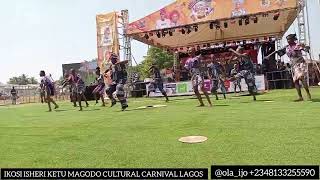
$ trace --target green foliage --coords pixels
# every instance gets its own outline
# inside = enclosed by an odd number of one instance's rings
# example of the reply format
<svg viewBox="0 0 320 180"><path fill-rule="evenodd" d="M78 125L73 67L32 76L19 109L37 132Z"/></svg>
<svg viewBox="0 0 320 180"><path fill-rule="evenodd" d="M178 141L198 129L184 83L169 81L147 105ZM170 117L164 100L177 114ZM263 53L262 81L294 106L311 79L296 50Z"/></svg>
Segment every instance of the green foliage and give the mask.
<svg viewBox="0 0 320 180"><path fill-rule="evenodd" d="M17 77L13 77L9 79L8 84L26 85L29 84L38 84L38 82L34 77L30 77L30 79L27 75L23 74L22 75Z"/></svg>
<svg viewBox="0 0 320 180"><path fill-rule="evenodd" d="M150 77L150 73L149 70L152 64L154 64L160 68L161 69L169 68L173 67L174 61L174 56L163 50L159 48L154 47L150 47L148 51L147 56L145 56L143 61L138 65L136 66L134 70L135 70L140 74L141 78L145 78Z"/></svg>

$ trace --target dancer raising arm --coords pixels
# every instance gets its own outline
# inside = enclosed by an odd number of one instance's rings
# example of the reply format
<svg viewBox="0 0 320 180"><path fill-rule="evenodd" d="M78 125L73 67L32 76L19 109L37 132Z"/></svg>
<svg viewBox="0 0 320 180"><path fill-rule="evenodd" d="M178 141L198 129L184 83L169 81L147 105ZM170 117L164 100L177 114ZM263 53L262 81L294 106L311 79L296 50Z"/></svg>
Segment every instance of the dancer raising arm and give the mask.
<svg viewBox="0 0 320 180"><path fill-rule="evenodd" d="M194 92L200 103L199 107L201 107L205 106L202 99L201 95L199 91L199 87L206 97L211 108L212 106L212 104L209 96L204 86L204 80L203 73L201 70L201 60L200 62L201 56L202 55L196 56L195 51L193 48L189 53L190 58L187 61L185 65L185 68L189 70L190 74L192 75L192 79L191 79Z"/></svg>
<svg viewBox="0 0 320 180"><path fill-rule="evenodd" d="M236 56L238 61L239 61L240 67L240 71L237 75L233 77L232 81L235 80L239 79L244 78L246 83L247 84L249 93L253 96L253 100L256 101L257 88L256 87L254 74L253 70L254 70L252 61L251 60L250 56L246 53L244 52L244 48L240 46L239 46L236 51L231 48L228 50L230 51Z"/></svg>
<svg viewBox="0 0 320 180"><path fill-rule="evenodd" d="M282 49L275 51L266 57L264 58L268 60L272 56L277 53L280 57L286 54L289 58L292 65L292 75L294 84L297 91L298 97L297 101L296 99L295 102L302 101L303 101L303 97L301 92L300 81L301 81L307 93L308 99L309 100L311 100L311 95L307 81L308 71L307 64L304 58L303 57L302 51L309 52L310 48L310 47L303 44L301 44L297 43L297 39L296 34L291 34L286 37L288 44L287 46Z"/></svg>

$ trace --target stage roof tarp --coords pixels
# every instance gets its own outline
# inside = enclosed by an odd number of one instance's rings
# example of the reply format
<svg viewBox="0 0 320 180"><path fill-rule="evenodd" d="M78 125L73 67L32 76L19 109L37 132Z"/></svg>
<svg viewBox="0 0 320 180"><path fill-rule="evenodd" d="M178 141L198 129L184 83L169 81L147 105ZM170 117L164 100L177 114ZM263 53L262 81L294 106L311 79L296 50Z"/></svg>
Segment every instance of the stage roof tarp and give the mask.
<svg viewBox="0 0 320 180"><path fill-rule="evenodd" d="M229 41L247 40L259 38L272 37L282 37L298 15L297 14L300 0L178 0L173 3L137 21L130 23L127 30L128 35L137 40L153 46L170 49L175 48L184 48L191 46L200 45L210 43L217 43ZM192 31L188 33L188 28ZM214 22L214 28L211 27ZM221 28L216 28L218 26Z"/></svg>

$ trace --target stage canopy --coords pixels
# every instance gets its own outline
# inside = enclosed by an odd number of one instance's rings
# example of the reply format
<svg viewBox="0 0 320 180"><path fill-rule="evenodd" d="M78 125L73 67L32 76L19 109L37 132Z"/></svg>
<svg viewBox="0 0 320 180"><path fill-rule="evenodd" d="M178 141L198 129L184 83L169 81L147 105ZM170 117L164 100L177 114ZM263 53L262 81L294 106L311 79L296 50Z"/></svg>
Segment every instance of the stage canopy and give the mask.
<svg viewBox="0 0 320 180"><path fill-rule="evenodd" d="M167 49L173 51L184 51L191 47L212 47L221 44L226 44L248 41L268 41L268 40L282 37L293 22L297 16L300 5L299 0L178 0L173 3L137 21L130 23L127 30L127 34L134 39L153 46Z"/></svg>

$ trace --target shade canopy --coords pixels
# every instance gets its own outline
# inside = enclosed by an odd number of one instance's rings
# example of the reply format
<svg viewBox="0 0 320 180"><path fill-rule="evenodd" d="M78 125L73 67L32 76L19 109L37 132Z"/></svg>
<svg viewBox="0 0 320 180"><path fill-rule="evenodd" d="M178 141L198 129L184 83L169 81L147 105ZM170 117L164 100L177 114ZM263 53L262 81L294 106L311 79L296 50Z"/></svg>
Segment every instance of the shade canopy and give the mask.
<svg viewBox="0 0 320 180"><path fill-rule="evenodd" d="M173 3L137 21L130 23L127 30L127 34L134 39L153 46L173 50L184 50L196 46L210 46L219 43L230 43L243 40L256 41L266 40L270 38L281 38L296 18L300 5L298 0L178 0Z"/></svg>

